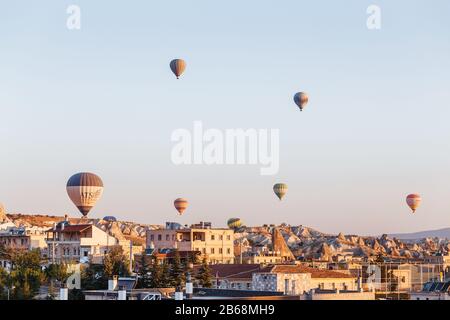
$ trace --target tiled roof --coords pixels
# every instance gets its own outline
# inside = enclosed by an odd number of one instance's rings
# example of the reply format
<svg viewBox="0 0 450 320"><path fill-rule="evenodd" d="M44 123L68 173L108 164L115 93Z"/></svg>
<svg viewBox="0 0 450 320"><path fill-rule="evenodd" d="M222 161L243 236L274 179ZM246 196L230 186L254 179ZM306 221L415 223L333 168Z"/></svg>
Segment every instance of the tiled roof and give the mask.
<svg viewBox="0 0 450 320"><path fill-rule="evenodd" d="M256 272L261 272L262 268L259 264L216 264L210 265L211 273L212 277L224 278L229 279L245 279L252 280L252 274ZM194 274L197 273L201 266L197 265L193 269Z"/></svg>
<svg viewBox="0 0 450 320"><path fill-rule="evenodd" d="M355 278L354 276L340 272L330 270L326 270L308 267L303 266L299 265L274 265L269 272L274 273L310 273L312 278Z"/></svg>
<svg viewBox="0 0 450 320"><path fill-rule="evenodd" d="M331 270L324 270L313 268L297 265L272 265L262 266L258 264L218 264L214 265L210 265L211 273L213 277L232 279L245 279L252 280L252 273L282 273L286 274L299 273L310 273L312 278L355 278L355 276ZM196 266L194 269L194 274L197 273L200 266Z"/></svg>
<svg viewBox="0 0 450 320"><path fill-rule="evenodd" d="M90 224L79 224L77 225L65 225L63 230L62 228L61 230L61 226L57 226L56 230L52 228L47 230L47 232L81 232L93 226Z"/></svg>

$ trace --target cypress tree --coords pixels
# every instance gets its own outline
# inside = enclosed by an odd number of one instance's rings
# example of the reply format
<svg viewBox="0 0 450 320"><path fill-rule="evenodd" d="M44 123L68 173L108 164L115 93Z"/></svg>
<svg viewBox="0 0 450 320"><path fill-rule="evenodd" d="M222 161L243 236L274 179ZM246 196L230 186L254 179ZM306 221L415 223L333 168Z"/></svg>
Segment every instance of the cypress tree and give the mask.
<svg viewBox="0 0 450 320"><path fill-rule="evenodd" d="M205 288L212 288L212 284L211 277L212 279L211 270L207 262L206 257L204 257L202 261L202 264L196 277L199 282L200 285Z"/></svg>

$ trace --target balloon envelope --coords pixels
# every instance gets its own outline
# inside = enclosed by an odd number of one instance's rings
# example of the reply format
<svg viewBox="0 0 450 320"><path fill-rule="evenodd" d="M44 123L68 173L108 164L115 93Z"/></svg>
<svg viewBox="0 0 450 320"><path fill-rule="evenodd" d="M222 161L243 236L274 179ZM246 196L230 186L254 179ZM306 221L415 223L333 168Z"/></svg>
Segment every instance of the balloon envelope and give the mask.
<svg viewBox="0 0 450 320"><path fill-rule="evenodd" d="M273 186L273 189L275 193L280 200L282 200L282 199L285 195L287 193L288 187L286 184L282 183L278 183Z"/></svg>
<svg viewBox="0 0 450 320"><path fill-rule="evenodd" d="M236 229L242 226L242 222L240 218L230 218L229 220L228 218L227 224L230 229Z"/></svg>
<svg viewBox="0 0 450 320"><path fill-rule="evenodd" d="M179 215L182 215L186 209L188 205L188 201L186 199L182 198L179 198L174 201L174 205L176 209L179 213Z"/></svg>
<svg viewBox="0 0 450 320"><path fill-rule="evenodd" d="M301 112L305 107L309 100L309 99L308 95L304 92L299 92L294 95L294 101L300 109Z"/></svg>
<svg viewBox="0 0 450 320"><path fill-rule="evenodd" d="M170 62L170 67L173 73L176 75L177 79L179 78L179 77L184 71L186 67L186 63L184 60L180 59L175 59Z"/></svg>
<svg viewBox="0 0 450 320"><path fill-rule="evenodd" d="M109 222L115 222L118 220L113 216L106 216L102 219Z"/></svg>
<svg viewBox="0 0 450 320"><path fill-rule="evenodd" d="M407 196L406 200L407 204L411 209L414 214L415 212L420 205L422 201L422 199L420 195L418 194L411 194Z"/></svg>
<svg viewBox="0 0 450 320"><path fill-rule="evenodd" d="M75 205L79 210L83 216L86 216L100 198L103 192L103 183L100 177L92 173L82 172L74 175L68 180L66 188L69 197Z"/></svg>

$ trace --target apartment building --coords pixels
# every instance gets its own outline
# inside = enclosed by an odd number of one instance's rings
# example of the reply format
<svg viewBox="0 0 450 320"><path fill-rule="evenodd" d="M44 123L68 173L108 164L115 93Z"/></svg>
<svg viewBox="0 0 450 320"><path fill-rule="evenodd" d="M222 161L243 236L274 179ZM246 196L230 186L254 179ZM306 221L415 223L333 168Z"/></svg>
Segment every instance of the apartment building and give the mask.
<svg viewBox="0 0 450 320"><path fill-rule="evenodd" d="M347 291L359 292L361 288L358 285L357 278L351 275L339 272L327 270L322 270L296 265L279 264L275 265L245 264L218 264L211 266L212 282L213 288L219 289L246 290L273 292L281 292L285 295L302 295L311 292L311 290L325 291L326 290L334 292ZM200 266L194 268L194 274L199 273Z"/></svg>
<svg viewBox="0 0 450 320"><path fill-rule="evenodd" d="M67 220L57 224L52 228L46 231L46 240L48 247L48 257L50 262L90 262L94 257L98 262L102 262L97 257L103 257L111 247L119 244L119 240L92 224L84 224L70 225Z"/></svg>
<svg viewBox="0 0 450 320"><path fill-rule="evenodd" d="M17 227L13 226L0 231L0 243L7 248L12 249L23 250L27 250L38 249L45 250L47 246L45 242L45 235L38 232L32 232L32 231L22 227Z"/></svg>
<svg viewBox="0 0 450 320"><path fill-rule="evenodd" d="M230 229L220 228L212 228L210 223L202 223L188 227L170 228L155 230L148 230L146 236L146 244L147 248L152 247L157 250L164 249L177 249L181 251L197 251L201 253L201 258L206 257L207 261L212 264L221 263L230 264L234 262L234 253L233 249L234 231Z"/></svg>

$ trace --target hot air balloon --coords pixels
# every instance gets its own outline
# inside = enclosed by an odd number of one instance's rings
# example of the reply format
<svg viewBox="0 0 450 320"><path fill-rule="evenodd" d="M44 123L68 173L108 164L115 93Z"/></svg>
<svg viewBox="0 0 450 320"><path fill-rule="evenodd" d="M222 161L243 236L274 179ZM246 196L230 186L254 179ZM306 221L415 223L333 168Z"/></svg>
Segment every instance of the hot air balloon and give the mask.
<svg viewBox="0 0 450 320"><path fill-rule="evenodd" d="M112 216L106 216L102 219L105 221L110 222L115 222L117 221L116 217Z"/></svg>
<svg viewBox="0 0 450 320"><path fill-rule="evenodd" d="M68 180L67 185L67 192L69 197L85 218L90 210L94 207L96 203L100 198L102 194L103 190L103 183L100 177L92 173L82 172L74 175Z"/></svg>
<svg viewBox="0 0 450 320"><path fill-rule="evenodd" d="M179 198L174 201L174 205L176 209L179 213L179 215L182 215L186 209L188 205L188 201L186 199L182 198Z"/></svg>
<svg viewBox="0 0 450 320"><path fill-rule="evenodd" d="M275 193L280 200L280 202L285 195L287 193L288 187L286 184L282 183L278 183L273 186L273 189Z"/></svg>
<svg viewBox="0 0 450 320"><path fill-rule="evenodd" d="M229 220L228 218L227 224L230 229L236 229L242 226L242 222L240 218L230 218Z"/></svg>
<svg viewBox="0 0 450 320"><path fill-rule="evenodd" d="M175 59L170 62L170 67L173 73L176 75L177 79L179 79L180 75L183 73L186 67L186 63L184 60L180 59Z"/></svg>
<svg viewBox="0 0 450 320"><path fill-rule="evenodd" d="M414 214L416 210L420 205L422 200L422 199L420 195L418 194L411 194L407 196L406 201L408 205L411 209Z"/></svg>
<svg viewBox="0 0 450 320"><path fill-rule="evenodd" d="M306 105L308 103L309 99L308 95L304 92L299 92L294 95L294 101L300 109L300 111L302 111Z"/></svg>

